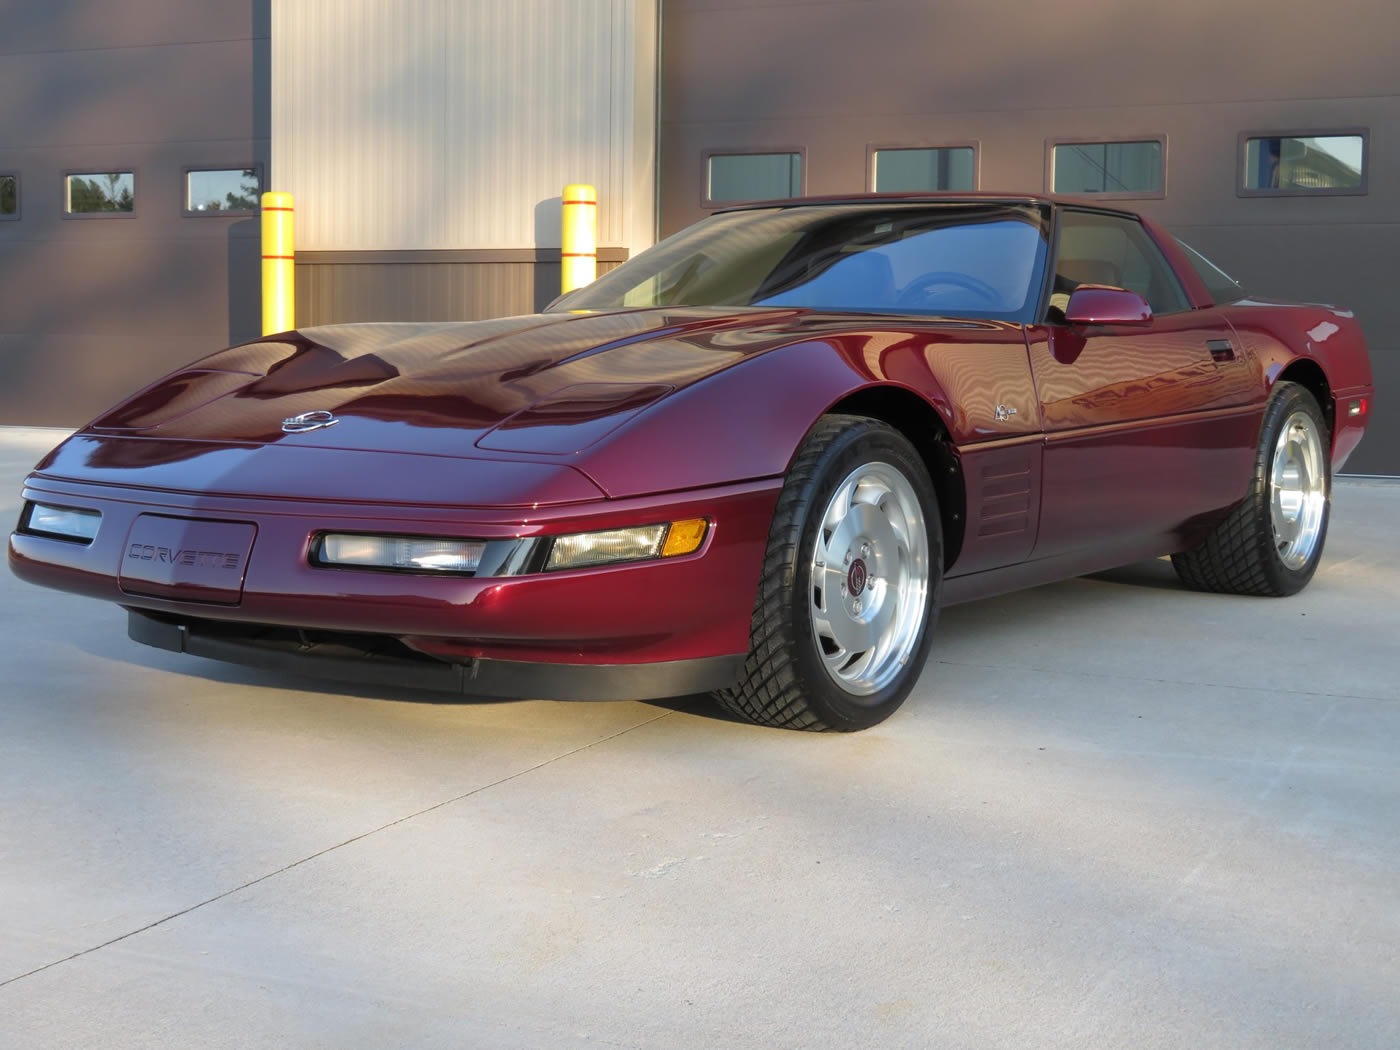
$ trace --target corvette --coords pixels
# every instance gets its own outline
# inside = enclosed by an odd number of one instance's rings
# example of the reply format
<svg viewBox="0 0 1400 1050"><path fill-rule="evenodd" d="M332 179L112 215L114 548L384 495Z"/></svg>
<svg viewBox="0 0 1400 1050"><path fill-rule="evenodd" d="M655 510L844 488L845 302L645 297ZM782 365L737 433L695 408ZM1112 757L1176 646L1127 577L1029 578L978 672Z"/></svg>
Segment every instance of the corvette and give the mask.
<svg viewBox="0 0 1400 1050"><path fill-rule="evenodd" d="M623 700L711 692L733 713L759 724L813 730L859 730L884 720L903 702L924 668L940 607L1167 554L1191 589L1283 597L1307 585L1324 551L1332 478L1362 437L1374 395L1369 360L1357 320L1344 309L1253 298L1205 258L1133 212L1054 197L976 194L788 200L717 212L534 315L478 322L332 325L291 331L218 352L148 386L64 440L28 476L8 561L22 579L124 605L132 639L166 649L282 670L480 696Z"/></svg>

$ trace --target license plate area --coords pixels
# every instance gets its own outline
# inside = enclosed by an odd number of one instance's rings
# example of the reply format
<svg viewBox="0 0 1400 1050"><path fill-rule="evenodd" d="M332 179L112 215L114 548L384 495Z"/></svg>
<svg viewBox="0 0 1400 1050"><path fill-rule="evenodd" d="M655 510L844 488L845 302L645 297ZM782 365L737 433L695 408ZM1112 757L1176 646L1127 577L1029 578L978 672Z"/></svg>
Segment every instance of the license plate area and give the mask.
<svg viewBox="0 0 1400 1050"><path fill-rule="evenodd" d="M187 518L143 513L134 521L124 545L119 580L121 591L133 595L186 601L234 605L240 603L247 564L256 533L256 526L250 523Z"/></svg>

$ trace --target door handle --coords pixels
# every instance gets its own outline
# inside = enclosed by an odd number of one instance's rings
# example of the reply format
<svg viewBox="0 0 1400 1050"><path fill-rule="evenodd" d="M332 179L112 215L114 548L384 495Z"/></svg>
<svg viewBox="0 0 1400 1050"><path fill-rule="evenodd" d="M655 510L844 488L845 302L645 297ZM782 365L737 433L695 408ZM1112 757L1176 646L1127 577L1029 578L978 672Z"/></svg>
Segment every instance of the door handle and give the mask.
<svg viewBox="0 0 1400 1050"><path fill-rule="evenodd" d="M1229 340L1221 339L1207 340L1206 345L1214 361L1219 362L1231 361L1235 359L1234 349Z"/></svg>

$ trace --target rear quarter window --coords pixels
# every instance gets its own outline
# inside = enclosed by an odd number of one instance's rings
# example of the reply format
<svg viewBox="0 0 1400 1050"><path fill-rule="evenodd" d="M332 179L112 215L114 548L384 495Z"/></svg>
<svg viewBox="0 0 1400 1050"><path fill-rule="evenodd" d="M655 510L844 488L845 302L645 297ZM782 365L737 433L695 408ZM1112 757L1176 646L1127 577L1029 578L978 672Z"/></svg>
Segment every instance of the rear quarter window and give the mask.
<svg viewBox="0 0 1400 1050"><path fill-rule="evenodd" d="M1207 289L1216 304L1224 304L1237 301L1245 297L1245 293L1241 285L1218 266L1180 239L1176 239L1190 264Z"/></svg>

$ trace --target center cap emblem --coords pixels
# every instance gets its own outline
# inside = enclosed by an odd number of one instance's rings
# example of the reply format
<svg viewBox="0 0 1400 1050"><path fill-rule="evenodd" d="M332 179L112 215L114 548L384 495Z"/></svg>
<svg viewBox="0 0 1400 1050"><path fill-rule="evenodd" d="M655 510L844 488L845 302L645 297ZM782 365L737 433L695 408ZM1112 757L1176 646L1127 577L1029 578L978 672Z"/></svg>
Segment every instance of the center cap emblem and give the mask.
<svg viewBox="0 0 1400 1050"><path fill-rule="evenodd" d="M332 426L338 423L339 419L328 411L318 410L300 414L283 420L281 426L282 431L288 433L296 433L305 432Z"/></svg>
<svg viewBox="0 0 1400 1050"><path fill-rule="evenodd" d="M850 566L847 583L849 591L852 596L859 596L865 588L867 581L867 570L864 561L857 558Z"/></svg>

